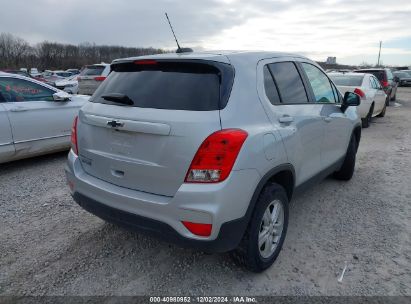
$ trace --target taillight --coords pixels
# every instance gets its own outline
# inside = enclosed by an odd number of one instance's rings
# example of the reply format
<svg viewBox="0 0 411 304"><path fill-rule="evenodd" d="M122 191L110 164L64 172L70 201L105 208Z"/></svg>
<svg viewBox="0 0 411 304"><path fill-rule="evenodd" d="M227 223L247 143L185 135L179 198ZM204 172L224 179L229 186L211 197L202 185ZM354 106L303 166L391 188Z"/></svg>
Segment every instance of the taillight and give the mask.
<svg viewBox="0 0 411 304"><path fill-rule="evenodd" d="M384 87L388 87L389 86L389 82L387 81L381 81L382 86Z"/></svg>
<svg viewBox="0 0 411 304"><path fill-rule="evenodd" d="M354 93L358 94L361 98L361 99L365 99L366 95L365 95L364 91L360 90L362 89L356 88L354 91Z"/></svg>
<svg viewBox="0 0 411 304"><path fill-rule="evenodd" d="M107 78L103 76L102 76L98 76L93 79L96 81L103 81Z"/></svg>
<svg viewBox="0 0 411 304"><path fill-rule="evenodd" d="M225 129L212 134L205 139L199 148L194 157L186 175L185 182L188 183L215 183L223 181L229 176L236 159L241 148L248 135L245 131L238 129Z"/></svg>
<svg viewBox="0 0 411 304"><path fill-rule="evenodd" d="M74 119L72 126L71 133L71 148L76 155L78 155L78 150L77 133L77 127L78 117L77 115Z"/></svg>
<svg viewBox="0 0 411 304"><path fill-rule="evenodd" d="M194 223L192 222L182 221L183 225L192 233L199 236L210 236L211 234L212 228L212 224Z"/></svg>

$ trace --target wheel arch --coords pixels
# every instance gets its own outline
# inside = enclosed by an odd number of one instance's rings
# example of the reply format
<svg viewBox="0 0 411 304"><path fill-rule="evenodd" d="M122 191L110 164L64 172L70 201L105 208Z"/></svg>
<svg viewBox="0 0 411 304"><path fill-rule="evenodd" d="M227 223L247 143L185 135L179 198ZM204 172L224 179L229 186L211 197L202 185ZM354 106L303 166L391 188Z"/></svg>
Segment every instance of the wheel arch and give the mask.
<svg viewBox="0 0 411 304"><path fill-rule="evenodd" d="M279 166L275 167L270 170L263 176L255 189L246 213L247 221L249 221L252 213L255 208L256 203L260 194L266 185L274 182L282 186L285 190L289 201L291 200L294 190L295 184L295 172L294 167L290 164L284 164Z"/></svg>

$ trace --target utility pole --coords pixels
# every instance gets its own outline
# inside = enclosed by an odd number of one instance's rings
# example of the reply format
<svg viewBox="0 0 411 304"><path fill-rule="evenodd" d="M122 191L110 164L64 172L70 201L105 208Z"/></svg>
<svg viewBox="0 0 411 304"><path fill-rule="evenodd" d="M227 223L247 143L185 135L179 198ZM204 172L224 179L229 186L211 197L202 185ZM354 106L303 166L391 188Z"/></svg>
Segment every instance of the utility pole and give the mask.
<svg viewBox="0 0 411 304"><path fill-rule="evenodd" d="M377 67L379 67L380 63L380 57L381 51L382 41L380 41L379 47L379 51L378 58Z"/></svg>

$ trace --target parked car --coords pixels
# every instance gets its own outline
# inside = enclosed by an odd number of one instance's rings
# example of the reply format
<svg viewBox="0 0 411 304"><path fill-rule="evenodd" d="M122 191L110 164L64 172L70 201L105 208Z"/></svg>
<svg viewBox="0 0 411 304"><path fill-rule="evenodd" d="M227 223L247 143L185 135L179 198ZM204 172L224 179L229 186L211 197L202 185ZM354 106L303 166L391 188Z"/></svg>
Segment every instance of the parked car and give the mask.
<svg viewBox="0 0 411 304"><path fill-rule="evenodd" d="M59 89L71 94L78 94L78 84L77 75L74 75L70 77L69 78L56 81L54 86Z"/></svg>
<svg viewBox="0 0 411 304"><path fill-rule="evenodd" d="M47 70L42 73L42 77L39 80L49 85L54 86L55 82L60 80L64 79L64 77L60 75L59 75L54 71Z"/></svg>
<svg viewBox="0 0 411 304"><path fill-rule="evenodd" d="M411 72L409 73L408 73L405 71L396 71L392 73L395 74L393 75L399 78L398 86L407 86L411 85Z"/></svg>
<svg viewBox="0 0 411 304"><path fill-rule="evenodd" d="M357 150L361 134L361 122L354 106L360 103L359 95L347 91L343 98L333 83L316 63L304 57L290 54L259 52L229 52L225 53L188 53L157 55L116 60L111 65L111 72L73 122L72 145L66 169L67 179L74 199L86 210L106 220L144 231L183 245L219 252L232 251L233 258L253 271L262 271L272 264L280 252L287 230L290 198L306 185L333 173L338 179L349 180L353 175Z"/></svg>
<svg viewBox="0 0 411 304"><path fill-rule="evenodd" d="M92 95L101 84L106 78L110 72L110 65L103 63L101 64L97 64L86 66L78 76L79 88L79 93L81 94Z"/></svg>
<svg viewBox="0 0 411 304"><path fill-rule="evenodd" d="M393 75L390 69L386 68L375 68L373 69L364 69L356 70L353 72L358 73L369 73L374 75L380 82L387 96L387 97L386 103L388 107L390 103L390 101L395 101L396 99L396 95L398 84L395 80Z"/></svg>
<svg viewBox="0 0 411 304"><path fill-rule="evenodd" d="M358 113L362 120L362 125L364 128L368 128L371 122L371 118L376 116L381 117L385 117L386 107L386 100L387 96L377 78L373 74L357 73L328 73L329 76L337 86L337 87L343 95L348 91L354 92L360 96L361 100L361 104L357 109Z"/></svg>
<svg viewBox="0 0 411 304"><path fill-rule="evenodd" d="M73 75L77 75L81 72L80 71L79 69L67 69L66 72L71 73Z"/></svg>
<svg viewBox="0 0 411 304"><path fill-rule="evenodd" d="M36 80L18 75L5 73L0 73L0 163L11 161L67 149L70 147L70 129L73 118L77 115L79 108L85 104L89 96L71 96L66 93Z"/></svg>
<svg viewBox="0 0 411 304"><path fill-rule="evenodd" d="M35 77L40 76L41 74L38 70L37 68L31 68L30 71L30 76Z"/></svg>

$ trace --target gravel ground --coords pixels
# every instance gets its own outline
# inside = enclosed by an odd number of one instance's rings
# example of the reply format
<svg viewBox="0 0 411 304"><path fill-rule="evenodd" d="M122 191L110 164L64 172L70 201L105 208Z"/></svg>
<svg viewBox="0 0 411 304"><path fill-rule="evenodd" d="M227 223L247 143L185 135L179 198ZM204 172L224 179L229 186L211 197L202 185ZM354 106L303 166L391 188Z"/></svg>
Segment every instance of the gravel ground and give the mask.
<svg viewBox="0 0 411 304"><path fill-rule="evenodd" d="M137 233L129 232L106 223L84 211L72 201L65 183L64 171L65 153L57 154L0 165L0 295L157 295L161 294L180 295L390 295L411 295L411 104L411 88L399 88L396 105L388 108L386 118L375 118L369 129L364 129L354 178L349 182L340 182L330 178L295 199L291 205L289 230L282 252L274 265L262 274L250 273L235 266L227 254L210 255L192 250L182 249ZM337 281L346 262L347 270L341 283Z"/></svg>

